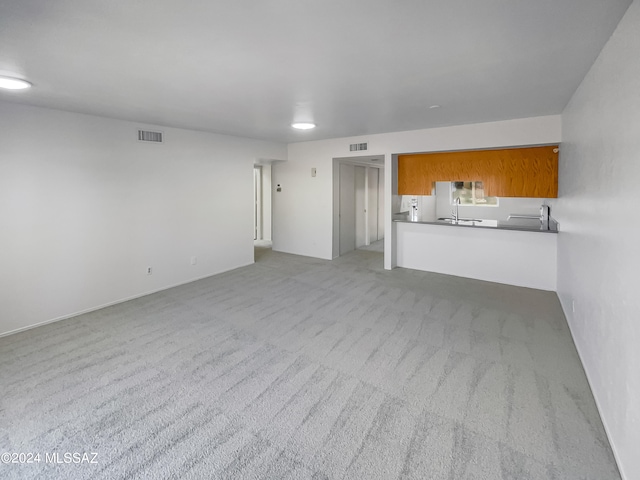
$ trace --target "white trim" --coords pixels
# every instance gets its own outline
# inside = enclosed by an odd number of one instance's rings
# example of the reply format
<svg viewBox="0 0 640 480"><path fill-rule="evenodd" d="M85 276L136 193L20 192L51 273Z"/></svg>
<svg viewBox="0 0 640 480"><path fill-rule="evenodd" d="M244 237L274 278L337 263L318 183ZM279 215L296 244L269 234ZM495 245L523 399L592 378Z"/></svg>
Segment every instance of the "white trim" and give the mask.
<svg viewBox="0 0 640 480"><path fill-rule="evenodd" d="M380 176L380 171L385 171L385 155L377 154L370 154L370 155L355 157L334 157L332 160L332 210L333 214L332 231L332 254L331 259L337 259L340 255L340 170L341 164L365 167L365 205L369 208L368 195L368 168L374 168L378 169L378 179ZM368 226L368 211L365 214L365 246L371 245ZM381 206L378 201L377 209L381 209ZM386 237L386 224L383 232ZM378 191L381 187L378 180ZM378 199L381 193L378 192Z"/></svg>
<svg viewBox="0 0 640 480"><path fill-rule="evenodd" d="M263 190L262 181L263 171L262 166L258 166L254 165L253 169L254 211L254 240L263 240Z"/></svg>
<svg viewBox="0 0 640 480"><path fill-rule="evenodd" d="M602 410L598 399L592 386L589 373L587 369L579 346L574 337L572 328L571 328L573 320L573 311L569 308L565 308L565 306L560 295L558 293L558 298L559 300L568 325L571 336L587 379L588 384L604 429L612 451L619 472L622 480L627 480L628 477L624 474L621 462L616 450L612 435L610 434L610 430L606 422L605 418L602 414ZM570 317L567 312L572 312Z"/></svg>
<svg viewBox="0 0 640 480"><path fill-rule="evenodd" d="M251 265L255 263L254 261L229 269L220 271L197 278L174 284L151 291L135 295L103 304L73 313L27 326L1 333L0 334L0 338L36 328L42 326L78 316L132 300L173 288L201 280L224 273Z"/></svg>

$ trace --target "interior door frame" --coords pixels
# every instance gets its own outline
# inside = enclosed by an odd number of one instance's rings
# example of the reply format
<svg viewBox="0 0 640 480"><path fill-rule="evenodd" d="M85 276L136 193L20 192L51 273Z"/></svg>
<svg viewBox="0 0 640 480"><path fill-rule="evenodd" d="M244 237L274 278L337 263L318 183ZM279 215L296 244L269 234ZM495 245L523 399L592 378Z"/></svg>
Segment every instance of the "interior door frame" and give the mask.
<svg viewBox="0 0 640 480"><path fill-rule="evenodd" d="M338 166L339 168L339 201L338 208L339 212L338 219L338 231L339 237L338 241L339 249L338 255L342 255L354 250L357 246L357 210L356 187L356 166L345 162L340 162Z"/></svg>
<svg viewBox="0 0 640 480"><path fill-rule="evenodd" d="M253 173L254 177L254 240L263 240L263 222L262 199L263 192L262 191L262 167L260 166L254 165Z"/></svg>
<svg viewBox="0 0 640 480"><path fill-rule="evenodd" d="M332 258L337 258L340 254L340 164L343 163L361 166L377 168L384 172L385 164L385 155L368 155L357 157L343 157L333 158L333 233ZM368 219L366 219L365 225L366 245L370 245L368 226ZM365 184L365 204L368 205L368 191L367 184ZM378 198L378 208L385 208ZM368 181L368 175L365 175L366 181ZM383 185L378 188L383 188Z"/></svg>

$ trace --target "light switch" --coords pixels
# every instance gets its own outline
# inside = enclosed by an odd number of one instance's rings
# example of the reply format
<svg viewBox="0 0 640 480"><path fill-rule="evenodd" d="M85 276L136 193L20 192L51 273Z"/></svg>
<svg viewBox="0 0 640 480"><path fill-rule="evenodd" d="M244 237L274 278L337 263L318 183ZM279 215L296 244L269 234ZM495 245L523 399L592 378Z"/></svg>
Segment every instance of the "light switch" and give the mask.
<svg viewBox="0 0 640 480"><path fill-rule="evenodd" d="M316 168L311 168L311 175L312 177L316 177Z"/></svg>

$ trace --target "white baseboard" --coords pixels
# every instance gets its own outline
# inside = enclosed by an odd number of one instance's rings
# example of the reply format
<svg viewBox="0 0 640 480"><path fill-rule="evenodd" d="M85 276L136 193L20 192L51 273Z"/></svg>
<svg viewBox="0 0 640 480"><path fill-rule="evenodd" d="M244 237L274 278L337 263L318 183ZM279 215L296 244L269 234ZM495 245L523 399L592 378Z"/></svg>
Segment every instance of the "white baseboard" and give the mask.
<svg viewBox="0 0 640 480"><path fill-rule="evenodd" d="M603 416L601 407L598 398L593 388L590 375L585 365L580 347L576 341L572 331L573 313L569 306L565 306L560 295L558 293L558 297L564 314L568 324L570 333L582 365L593 397L604 428L605 432L613 453L622 480L628 480L625 474L612 437L605 417ZM567 313L571 311L571 316Z"/></svg>
<svg viewBox="0 0 640 480"><path fill-rule="evenodd" d="M255 263L253 260L252 262L244 264L228 269L219 271L199 277L160 288L120 299L93 307L34 324L5 332L0 333L0 338L18 333L49 324L64 320L95 311L111 306L122 303L166 290L198 281L207 278L251 265Z"/></svg>

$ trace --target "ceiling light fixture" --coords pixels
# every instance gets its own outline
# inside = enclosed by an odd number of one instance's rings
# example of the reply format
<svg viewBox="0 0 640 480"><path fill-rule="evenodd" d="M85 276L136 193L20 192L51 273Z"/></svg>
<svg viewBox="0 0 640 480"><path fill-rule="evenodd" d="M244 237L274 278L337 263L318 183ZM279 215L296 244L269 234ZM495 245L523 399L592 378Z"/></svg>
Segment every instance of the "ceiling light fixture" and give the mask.
<svg viewBox="0 0 640 480"><path fill-rule="evenodd" d="M441 106L436 104L432 105L428 108L431 109L437 109L441 108Z"/></svg>
<svg viewBox="0 0 640 480"><path fill-rule="evenodd" d="M295 123L291 124L292 127L296 129L305 130L312 129L316 127L317 126L313 123L306 123L303 122L299 123Z"/></svg>
<svg viewBox="0 0 640 480"><path fill-rule="evenodd" d="M11 90L18 90L30 88L33 85L29 82L18 78L4 76L0 76L0 88Z"/></svg>

